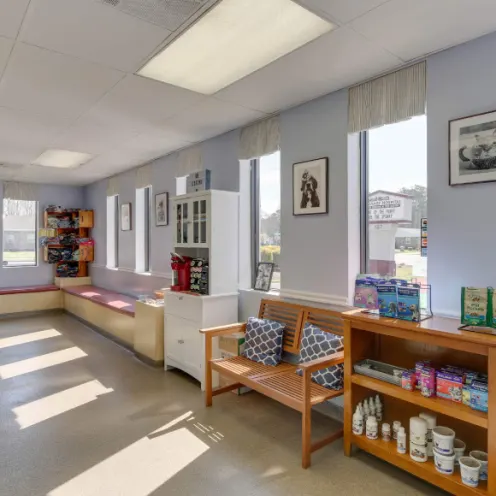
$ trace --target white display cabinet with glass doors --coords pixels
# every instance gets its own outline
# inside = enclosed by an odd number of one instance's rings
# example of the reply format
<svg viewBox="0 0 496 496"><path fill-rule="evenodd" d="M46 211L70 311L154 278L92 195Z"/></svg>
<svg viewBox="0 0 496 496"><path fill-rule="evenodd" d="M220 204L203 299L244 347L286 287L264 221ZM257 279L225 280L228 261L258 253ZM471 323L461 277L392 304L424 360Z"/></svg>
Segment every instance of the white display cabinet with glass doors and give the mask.
<svg viewBox="0 0 496 496"><path fill-rule="evenodd" d="M199 380L203 390L205 369L204 358L204 340L198 329L209 327L231 324L238 321L238 312L239 194L235 192L210 190L178 196L171 199L172 227L174 231L174 244L173 251L183 256L208 259L208 295L197 295L187 292L165 291L164 353L166 370L171 367L180 369ZM214 354L219 354L214 342Z"/></svg>

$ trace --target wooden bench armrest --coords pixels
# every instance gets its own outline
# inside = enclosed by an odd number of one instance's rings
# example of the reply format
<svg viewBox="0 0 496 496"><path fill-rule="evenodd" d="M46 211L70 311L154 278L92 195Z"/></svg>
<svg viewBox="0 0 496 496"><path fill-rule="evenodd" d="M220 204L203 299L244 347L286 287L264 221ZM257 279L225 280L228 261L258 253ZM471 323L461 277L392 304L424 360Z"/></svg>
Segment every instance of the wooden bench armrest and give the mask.
<svg viewBox="0 0 496 496"><path fill-rule="evenodd" d="M245 332L246 328L246 323L238 323L234 324L226 325L212 328L200 329L200 333L204 334L205 336L210 338L218 336L227 335L233 334L239 332Z"/></svg>
<svg viewBox="0 0 496 496"><path fill-rule="evenodd" d="M344 352L339 352L332 355L327 356L323 357L304 363L298 364L298 367L301 368L304 373L306 372L310 373L335 365L339 364L344 363Z"/></svg>

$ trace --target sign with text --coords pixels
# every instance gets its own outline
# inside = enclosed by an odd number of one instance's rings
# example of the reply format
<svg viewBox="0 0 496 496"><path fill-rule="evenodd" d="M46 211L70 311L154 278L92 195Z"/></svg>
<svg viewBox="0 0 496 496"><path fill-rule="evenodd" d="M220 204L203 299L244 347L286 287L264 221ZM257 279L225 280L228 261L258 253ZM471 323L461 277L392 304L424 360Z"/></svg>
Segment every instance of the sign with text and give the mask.
<svg viewBox="0 0 496 496"><path fill-rule="evenodd" d="M369 223L393 223L408 222L412 220L412 197L406 195L402 195L384 191L378 191L369 195L368 207Z"/></svg>

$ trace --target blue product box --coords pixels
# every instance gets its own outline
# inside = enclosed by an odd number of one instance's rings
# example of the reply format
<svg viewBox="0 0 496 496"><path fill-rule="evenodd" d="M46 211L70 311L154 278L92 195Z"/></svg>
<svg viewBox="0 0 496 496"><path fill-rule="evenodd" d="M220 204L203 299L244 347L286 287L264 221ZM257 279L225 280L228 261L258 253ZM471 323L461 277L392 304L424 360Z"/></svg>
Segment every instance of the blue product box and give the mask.
<svg viewBox="0 0 496 496"><path fill-rule="evenodd" d="M471 396L470 400L472 408L483 412L488 412L488 384L478 381L474 381L470 387L471 392Z"/></svg>
<svg viewBox="0 0 496 496"><path fill-rule="evenodd" d="M416 322L420 322L420 286L416 284L409 284L411 285L397 287L398 314L398 318L405 320Z"/></svg>
<svg viewBox="0 0 496 496"><path fill-rule="evenodd" d="M385 284L378 284L377 286L378 296L379 312L381 316L392 317L397 317L397 309L398 305L397 292L397 287L393 284L387 283Z"/></svg>

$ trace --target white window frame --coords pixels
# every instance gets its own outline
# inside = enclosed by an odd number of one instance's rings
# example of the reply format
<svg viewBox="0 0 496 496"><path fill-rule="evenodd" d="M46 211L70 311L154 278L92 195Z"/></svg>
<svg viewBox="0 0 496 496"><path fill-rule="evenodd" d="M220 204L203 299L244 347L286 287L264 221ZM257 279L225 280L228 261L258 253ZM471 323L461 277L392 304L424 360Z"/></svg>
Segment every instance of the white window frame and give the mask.
<svg viewBox="0 0 496 496"><path fill-rule="evenodd" d="M135 271L138 273L143 273L147 274L151 272L151 252L152 198L152 186L146 186L148 187L136 189L136 227L135 231L136 255L136 262Z"/></svg>
<svg viewBox="0 0 496 496"><path fill-rule="evenodd" d="M107 250L106 265L108 269L117 269L119 265L119 195L113 195L111 196L107 196L107 238L106 246Z"/></svg>

